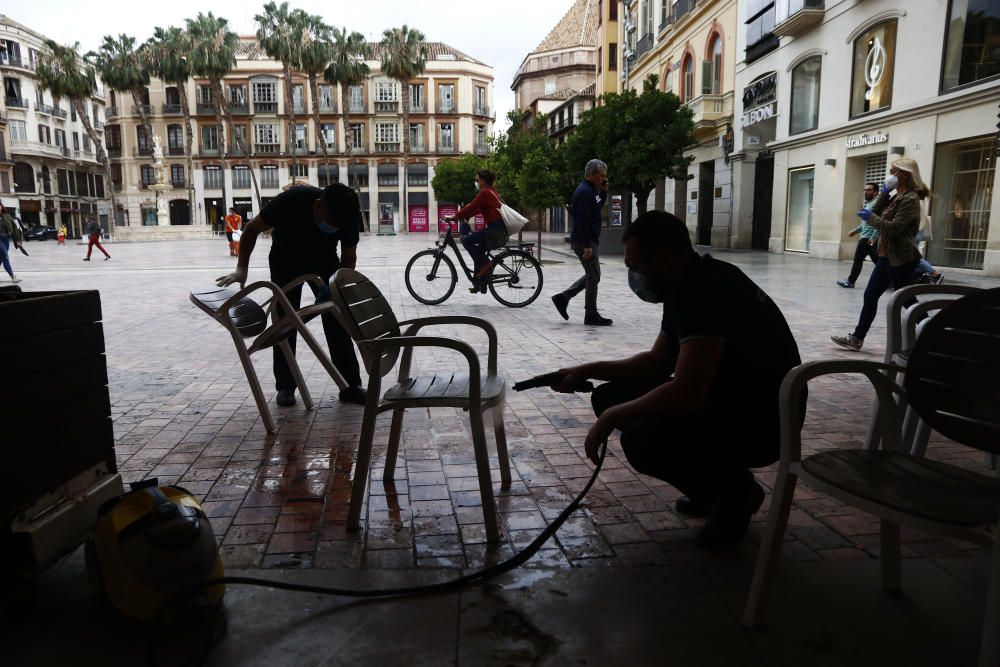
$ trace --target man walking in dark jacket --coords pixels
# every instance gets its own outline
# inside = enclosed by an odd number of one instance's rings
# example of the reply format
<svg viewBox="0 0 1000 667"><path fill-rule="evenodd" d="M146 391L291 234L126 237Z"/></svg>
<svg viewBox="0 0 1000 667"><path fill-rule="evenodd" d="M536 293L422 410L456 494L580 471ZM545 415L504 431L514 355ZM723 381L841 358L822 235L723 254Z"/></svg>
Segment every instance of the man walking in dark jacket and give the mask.
<svg viewBox="0 0 1000 667"><path fill-rule="evenodd" d="M572 196L572 211L573 225L571 235L571 246L584 268L585 274L564 291L553 296L552 300L558 312L565 320L569 319L567 309L570 299L585 290L585 325L608 326L612 324L612 320L601 316L597 309L597 296L600 273L598 250L599 238L602 226L601 211L605 204L608 190L607 165L598 159L588 161L585 170L585 177Z"/></svg>

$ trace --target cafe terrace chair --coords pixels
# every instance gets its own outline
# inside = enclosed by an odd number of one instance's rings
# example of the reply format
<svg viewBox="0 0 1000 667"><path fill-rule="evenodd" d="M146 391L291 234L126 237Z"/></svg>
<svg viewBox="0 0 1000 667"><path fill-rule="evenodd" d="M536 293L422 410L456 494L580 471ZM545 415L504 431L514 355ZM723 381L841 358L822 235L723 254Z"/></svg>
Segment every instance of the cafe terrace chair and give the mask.
<svg viewBox="0 0 1000 667"><path fill-rule="evenodd" d="M296 330L341 389L347 388L347 383L306 326L307 321L326 312L332 312L333 307L329 300L295 309L286 297L286 291L302 283L309 282L321 289L325 286L321 277L310 274L298 278L282 288L269 281L258 281L238 290L234 287L218 288L190 292L190 299L197 307L217 321L230 332L267 433L273 433L275 428L262 387L251 360L251 354L277 346L284 356L307 409L314 408L311 397L288 341L289 334ZM262 304L249 297L257 291L270 292L270 296ZM282 316L278 314L279 307L285 312Z"/></svg>
<svg viewBox="0 0 1000 667"><path fill-rule="evenodd" d="M343 268L336 272L329 283L336 316L358 345L369 377L367 396L347 522L348 529L358 529L367 484L377 414L392 410L392 417L383 480L392 479L397 456L404 412L408 408L460 408L469 411L474 452L488 542L496 544L500 541L483 418L487 410L492 412L502 488L509 488L511 480L503 418L506 388L504 379L497 375L497 332L487 320L462 316L445 316L422 318L399 322L379 289L367 278L355 270ZM411 375L412 353L419 346L454 350L466 359L467 370ZM483 329L488 339L487 368L482 368L479 356L468 343L451 338L417 335L427 325L469 325ZM382 378L393 370L400 360L397 381L382 394Z"/></svg>
<svg viewBox="0 0 1000 667"><path fill-rule="evenodd" d="M1000 480L907 452L902 437L904 404L931 428L960 444L993 454L1000 452L1000 289L978 291L952 303L926 322L909 353L902 387L885 374L903 370L884 363L861 361L820 361L803 364L789 371L780 389L781 455L766 529L742 622L751 629L762 622L771 581L777 564L797 480L801 477L809 486L881 518L881 569L883 589L897 592L901 587L900 524L925 532L959 538L991 548L987 599L982 630L979 663L981 667L1000 665L1000 525ZM802 388L814 377L842 373L860 373L870 380L879 398L875 424L879 437L861 449L829 450L802 459L799 414Z"/></svg>

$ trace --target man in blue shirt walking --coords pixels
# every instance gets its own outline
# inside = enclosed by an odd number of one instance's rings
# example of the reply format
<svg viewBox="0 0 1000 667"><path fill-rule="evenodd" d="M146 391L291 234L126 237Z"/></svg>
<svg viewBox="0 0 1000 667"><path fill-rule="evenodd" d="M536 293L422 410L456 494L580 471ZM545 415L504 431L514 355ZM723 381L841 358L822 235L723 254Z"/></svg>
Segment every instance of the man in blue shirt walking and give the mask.
<svg viewBox="0 0 1000 667"><path fill-rule="evenodd" d="M571 236L571 247L581 262L585 273L566 290L553 296L552 300L558 312L565 320L569 319L567 309L570 299L585 290L585 325L610 326L613 321L600 315L597 309L597 297L600 269L598 254L599 239L602 226L601 211L605 204L608 190L607 164L594 158L586 164L584 179L573 194L571 210L573 221Z"/></svg>

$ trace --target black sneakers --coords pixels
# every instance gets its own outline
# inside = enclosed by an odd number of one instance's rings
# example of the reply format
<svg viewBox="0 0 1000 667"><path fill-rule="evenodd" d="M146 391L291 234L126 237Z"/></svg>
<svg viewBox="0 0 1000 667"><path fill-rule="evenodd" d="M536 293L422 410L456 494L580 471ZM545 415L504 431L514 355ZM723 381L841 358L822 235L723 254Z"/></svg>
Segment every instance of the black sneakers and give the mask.
<svg viewBox="0 0 1000 667"><path fill-rule="evenodd" d="M743 490L733 495L718 500L709 514L705 524L697 538L698 545L707 549L720 549L732 547L740 543L745 537L751 518L759 509L765 498L764 490L749 473L748 483Z"/></svg>
<svg viewBox="0 0 1000 667"><path fill-rule="evenodd" d="M359 386L353 386L341 391L339 395L339 400L342 402L351 403L361 405L365 405L367 395L365 389Z"/></svg>
<svg viewBox="0 0 1000 667"><path fill-rule="evenodd" d="M276 402L279 406L286 407L292 406L296 404L295 389L289 390L278 390L276 398Z"/></svg>
<svg viewBox="0 0 1000 667"><path fill-rule="evenodd" d="M600 326L610 326L613 324L613 320L602 316L598 313L594 313L585 315L584 323L587 325Z"/></svg>
<svg viewBox="0 0 1000 667"><path fill-rule="evenodd" d="M568 320L569 316L567 310L569 299L564 294L560 293L551 297L552 302L560 315L564 320Z"/></svg>
<svg viewBox="0 0 1000 667"><path fill-rule="evenodd" d="M713 507L713 503L696 500L683 495L678 497L675 503L675 507L678 512L685 515L693 517L707 517L710 513Z"/></svg>

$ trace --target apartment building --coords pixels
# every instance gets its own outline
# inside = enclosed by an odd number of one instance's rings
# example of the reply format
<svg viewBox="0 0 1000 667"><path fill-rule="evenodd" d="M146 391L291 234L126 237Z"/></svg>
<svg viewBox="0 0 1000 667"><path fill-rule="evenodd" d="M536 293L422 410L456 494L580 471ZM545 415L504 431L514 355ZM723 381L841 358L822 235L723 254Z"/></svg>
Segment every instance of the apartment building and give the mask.
<svg viewBox="0 0 1000 667"><path fill-rule="evenodd" d="M604 94L619 92L620 88L619 71L619 62L621 58L619 24L618 20L620 0L597 0L597 23L594 42L597 46L595 94L598 99Z"/></svg>
<svg viewBox="0 0 1000 667"><path fill-rule="evenodd" d="M109 208L103 166L98 162L94 144L68 100L55 99L38 84L35 71L46 37L4 15L0 15L0 71L4 92L0 99L0 196L5 207L13 209L26 226L65 224L71 236L81 236L89 216L98 217L107 229ZM91 123L100 137L104 129L104 110L103 89L98 89L85 107Z"/></svg>
<svg viewBox="0 0 1000 667"><path fill-rule="evenodd" d="M348 90L348 119L345 128L340 87L320 82L318 87L319 127L312 120L313 101L306 75L292 73L293 125L286 103L282 65L266 56L253 37L242 37L238 48L236 68L223 80L224 99L233 118L230 126L220 127L214 115L214 102L209 80L192 79L186 89L194 129L194 174L187 173L187 147L179 90L154 79L142 101L150 111L153 133L159 135L172 188L168 193L171 227L207 230L218 227L230 206L248 219L293 181L322 186L341 181L358 190L370 225L391 223L397 231L436 232L441 207L450 212L450 202L436 202L430 184L437 163L462 153L486 154L493 129L493 68L445 44L428 42L427 72L410 82L410 127L402 128L400 84L380 73L380 44L374 44L370 79ZM131 227L156 226L153 144L145 135L131 98L109 93L107 145L115 161L115 185L126 199ZM402 155L402 132L409 132L410 153L405 165ZM261 188L259 203L253 189L253 176ZM194 209L189 206L189 188L193 188ZM348 132L352 141L351 153L346 152ZM239 150L237 134L247 149Z"/></svg>
<svg viewBox="0 0 1000 667"><path fill-rule="evenodd" d="M990 276L1000 275L1000 225L991 222L991 213L1000 203L995 165L997 154L997 114L1000 101L1000 0L919 2L904 5L888 0L740 0L736 85L741 97L733 157L737 214L733 245L831 259L850 259L856 242L846 236L856 225L865 181L883 181L891 161L902 155L916 160L934 195L928 200L934 238L927 245L928 259L938 267Z"/></svg>
<svg viewBox="0 0 1000 667"><path fill-rule="evenodd" d="M723 247L731 246L733 212L731 151L734 139L733 129L737 18L737 0L632 0L623 5L620 40L625 46L623 67L620 75L624 88L641 91L645 80L652 74L657 75L659 89L675 93L693 112L696 144L686 153L694 159L687 175L664 179L650 196L649 207L671 212L686 222L696 244Z"/></svg>

